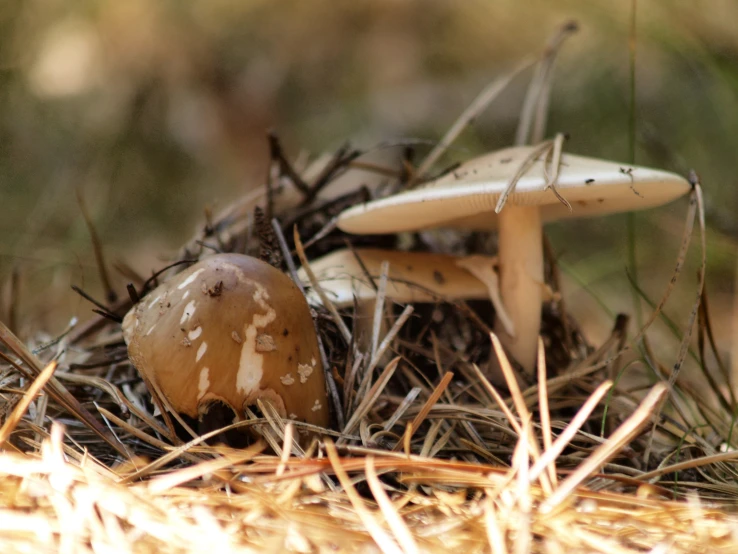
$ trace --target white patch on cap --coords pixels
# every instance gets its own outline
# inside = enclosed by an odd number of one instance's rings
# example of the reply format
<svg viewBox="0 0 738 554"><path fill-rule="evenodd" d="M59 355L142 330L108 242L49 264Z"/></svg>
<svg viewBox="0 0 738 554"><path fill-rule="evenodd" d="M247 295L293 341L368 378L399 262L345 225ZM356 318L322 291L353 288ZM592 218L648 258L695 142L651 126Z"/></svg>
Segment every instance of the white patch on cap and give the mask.
<svg viewBox="0 0 738 554"><path fill-rule="evenodd" d="M287 386L292 385L295 381L291 373L287 373L286 375L280 377L280 381L281 381L283 385Z"/></svg>
<svg viewBox="0 0 738 554"><path fill-rule="evenodd" d="M196 358L196 362L199 362L207 350L207 343L203 341L197 351Z"/></svg>
<svg viewBox="0 0 738 554"><path fill-rule="evenodd" d="M300 377L300 381L302 384L306 383L308 379L313 372L314 368L307 364L298 364L298 369L297 371Z"/></svg>
<svg viewBox="0 0 738 554"><path fill-rule="evenodd" d="M199 401L205 394L208 390L210 385L209 376L209 367L203 367L200 372L199 379L197 400Z"/></svg>
<svg viewBox="0 0 738 554"><path fill-rule="evenodd" d="M189 295L189 290L187 291L185 291L182 297L182 300L185 300Z"/></svg>
<svg viewBox="0 0 738 554"><path fill-rule="evenodd" d="M195 310L195 300L191 300L185 307L179 323L181 325L185 323L194 314Z"/></svg>
<svg viewBox="0 0 738 554"><path fill-rule="evenodd" d="M315 402L311 409L311 411L315 412L321 409L322 407L321 403L317 400L315 400Z"/></svg>
<svg viewBox="0 0 738 554"><path fill-rule="evenodd" d="M186 288L189 285L197 278L197 276L205 270L205 268L200 268L189 276L186 280L181 283L177 288L179 290Z"/></svg>
<svg viewBox="0 0 738 554"><path fill-rule="evenodd" d="M244 339L239 364L236 386L239 393L247 393L258 389L263 375L263 354L257 350L257 340L258 330L272 323L276 318L276 312L267 302L269 295L265 288L261 284L249 279L249 283L254 287L253 300L266 313L253 315L251 323L246 325L244 331Z"/></svg>
<svg viewBox="0 0 738 554"><path fill-rule="evenodd" d="M233 330L231 334L231 338L237 343L240 344L243 342L240 336L237 331Z"/></svg>
<svg viewBox="0 0 738 554"><path fill-rule="evenodd" d="M289 419L293 420L297 420L297 415L294 413L290 413L288 417Z"/></svg>
<svg viewBox="0 0 738 554"><path fill-rule="evenodd" d="M191 341L193 341L197 339L202 333L202 328L203 327L199 326L198 327L188 333L187 338Z"/></svg>

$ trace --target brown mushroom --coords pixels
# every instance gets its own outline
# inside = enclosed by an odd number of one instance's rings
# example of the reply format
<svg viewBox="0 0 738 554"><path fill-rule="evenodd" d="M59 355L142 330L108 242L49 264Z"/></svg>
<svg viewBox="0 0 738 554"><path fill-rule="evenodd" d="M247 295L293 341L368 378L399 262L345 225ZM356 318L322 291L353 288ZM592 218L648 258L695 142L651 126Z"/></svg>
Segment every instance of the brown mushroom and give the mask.
<svg viewBox="0 0 738 554"><path fill-rule="evenodd" d="M200 419L214 402L223 402L233 410L237 419L242 419L245 407L255 405L258 399L269 401L283 417L322 426L328 426L329 415L323 369L312 319L304 296L287 275L263 261L241 254L218 254L202 260L155 289L130 310L123 322L123 331L132 363L147 379L155 382L176 411Z"/></svg>

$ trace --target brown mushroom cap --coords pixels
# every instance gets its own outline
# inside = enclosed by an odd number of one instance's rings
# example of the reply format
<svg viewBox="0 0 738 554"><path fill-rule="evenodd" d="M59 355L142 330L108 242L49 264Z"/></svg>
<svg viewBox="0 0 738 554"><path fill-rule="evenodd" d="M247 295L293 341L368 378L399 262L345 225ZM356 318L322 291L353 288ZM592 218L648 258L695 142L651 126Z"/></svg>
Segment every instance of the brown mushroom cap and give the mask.
<svg viewBox="0 0 738 554"><path fill-rule="evenodd" d="M323 370L310 311L303 295L288 276L265 262L241 254L218 254L202 260L152 291L127 314L123 323L123 331L131 360L143 375L157 384L175 410L196 418L207 411L208 404L216 400L226 403L241 418L246 406L255 405L258 399L269 400L281 416L322 426L328 426L329 416Z"/></svg>

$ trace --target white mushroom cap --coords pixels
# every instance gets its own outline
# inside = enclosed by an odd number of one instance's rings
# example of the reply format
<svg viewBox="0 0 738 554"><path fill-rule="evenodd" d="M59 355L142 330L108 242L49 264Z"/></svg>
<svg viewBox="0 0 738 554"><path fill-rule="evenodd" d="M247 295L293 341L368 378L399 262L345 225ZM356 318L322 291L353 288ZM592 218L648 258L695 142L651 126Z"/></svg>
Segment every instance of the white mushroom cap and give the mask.
<svg viewBox="0 0 738 554"><path fill-rule="evenodd" d="M397 251L367 248L354 250L375 282L379 279L382 261L389 262L388 282L385 296L399 302L415 303L436 301L441 297L451 299L488 299L488 285L463 266L468 258L432 253ZM355 297L358 301L375 299L376 293L352 251L343 248L311 262L310 266L328 297L338 308L352 305ZM487 261L490 271L495 262L495 257L473 257L477 264ZM311 283L302 267L297 274L307 286ZM311 303L320 304L318 296L312 292L307 295Z"/></svg>
<svg viewBox="0 0 738 554"><path fill-rule="evenodd" d="M280 415L323 426L329 425L329 416L323 370L313 323L306 300L292 280L279 270L255 258L238 254L219 254L207 258L175 276L144 297L124 318L123 331L132 363L146 378L155 382L176 411L196 418L207 412L209 402L220 401L230 406L240 420L243 416L245 407L255 405L258 399L269 400Z"/></svg>
<svg viewBox="0 0 738 554"><path fill-rule="evenodd" d="M416 189L353 207L340 215L338 225L344 231L358 234L391 233L441 227L450 227L483 230L496 228L498 221L494 214L496 204L520 166L537 149L531 145L504 149L470 160L442 177ZM539 206L542 223L565 218L584 217L651 208L671 201L687 193L691 187L684 178L669 172L573 155L564 153L558 178L554 185L572 207L572 212L549 190L544 190L545 182L543 154L537 159L517 182L514 190L507 199L507 205Z"/></svg>
<svg viewBox="0 0 738 554"><path fill-rule="evenodd" d="M442 227L451 227L481 230L499 228L500 291L505 313L510 316L509 326L498 319L496 324L502 342L528 373L532 374L535 365L544 283L543 269L542 226L545 222L566 217L589 216L648 208L668 202L688 192L691 185L681 177L667 172L563 154L559 168L545 167L546 155L540 147L522 146L497 151L467 162L448 174L419 188L350 208L339 216L338 227L347 232L362 234L382 234ZM558 175L553 184L558 192L573 208L571 213L552 190L547 190L547 171ZM499 201L516 178L515 185L500 213L494 212ZM541 152L531 163L526 162Z"/></svg>

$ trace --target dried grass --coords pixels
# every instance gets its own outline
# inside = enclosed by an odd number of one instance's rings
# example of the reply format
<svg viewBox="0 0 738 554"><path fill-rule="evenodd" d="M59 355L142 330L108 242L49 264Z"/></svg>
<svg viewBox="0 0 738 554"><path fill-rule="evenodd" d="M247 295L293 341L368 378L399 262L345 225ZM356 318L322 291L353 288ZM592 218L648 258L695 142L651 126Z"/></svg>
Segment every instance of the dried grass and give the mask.
<svg viewBox="0 0 738 554"><path fill-rule="evenodd" d="M101 315L32 350L1 325L3 363L0 367L0 551L5 552L423 552L735 552L738 547L737 482L733 387L714 350L707 310L703 309L704 227L699 183L695 180L683 239L672 281L635 339L628 342L625 318L616 320L611 338L594 350L554 299L547 308L536 384L522 381L485 323L494 313L489 301L472 306L440 300L433 306L395 306L384 296L388 272L366 276L379 293L367 348L359 349L354 310L315 308L335 417L333 430L283 420L268 403L252 407L241 421L199 437L192 424L167 410L167 400L148 387L126 359L119 324ZM280 153L267 192L256 192L217 216L209 215L203 231L182 249L181 260L192 260L214 249L259 254L265 243L278 245L293 277L295 254L304 263L345 243L332 226L337 212L354 202L364 181L346 181L327 198L318 193L357 167L366 170L354 151L343 149L316 167L291 168L272 137L273 151ZM674 360L655 360L646 338L683 268L696 216L702 236L702 262L693 309ZM698 361L709 380L697 387L677 373L689 353L690 338L697 315ZM244 449L217 444L218 439L247 432L260 438ZM382 180L412 182L413 173L394 166L376 168ZM257 230L253 212L257 205L276 218ZM114 318L126 312L131 300L104 306ZM296 439L302 430L321 436L306 448ZM432 238L415 236L413 247L435 249ZM135 292L144 298L156 280ZM717 362L705 362L708 344ZM320 291L320 282L311 274L309 285ZM277 240L263 239L271 227Z"/></svg>

